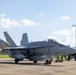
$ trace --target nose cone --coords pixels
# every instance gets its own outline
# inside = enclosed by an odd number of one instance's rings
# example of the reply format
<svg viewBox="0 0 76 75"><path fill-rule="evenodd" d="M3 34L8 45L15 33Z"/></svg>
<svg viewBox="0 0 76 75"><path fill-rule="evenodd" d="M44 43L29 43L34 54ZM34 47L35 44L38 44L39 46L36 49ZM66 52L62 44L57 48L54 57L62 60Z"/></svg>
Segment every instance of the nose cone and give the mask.
<svg viewBox="0 0 76 75"><path fill-rule="evenodd" d="M66 54L72 54L76 53L76 50L70 47L66 47Z"/></svg>
<svg viewBox="0 0 76 75"><path fill-rule="evenodd" d="M64 55L75 54L76 52L76 50L70 47L62 45L61 47L60 45L60 49L63 56Z"/></svg>

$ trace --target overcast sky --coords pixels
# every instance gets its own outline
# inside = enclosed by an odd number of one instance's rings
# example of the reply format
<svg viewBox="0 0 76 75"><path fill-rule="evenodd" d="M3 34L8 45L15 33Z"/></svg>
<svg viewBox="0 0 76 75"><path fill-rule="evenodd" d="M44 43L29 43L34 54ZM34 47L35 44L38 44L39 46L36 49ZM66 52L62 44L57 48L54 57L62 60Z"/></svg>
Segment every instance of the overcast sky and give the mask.
<svg viewBox="0 0 76 75"><path fill-rule="evenodd" d="M4 40L5 40L3 33L5 31L7 31L13 39L17 45L19 45L21 40L22 34L24 33L28 33L29 42L30 41L35 41L44 40L49 38L54 39L63 44L68 45L74 46L75 44L75 30L73 26L71 25L76 24L76 0L0 0L0 38Z"/></svg>

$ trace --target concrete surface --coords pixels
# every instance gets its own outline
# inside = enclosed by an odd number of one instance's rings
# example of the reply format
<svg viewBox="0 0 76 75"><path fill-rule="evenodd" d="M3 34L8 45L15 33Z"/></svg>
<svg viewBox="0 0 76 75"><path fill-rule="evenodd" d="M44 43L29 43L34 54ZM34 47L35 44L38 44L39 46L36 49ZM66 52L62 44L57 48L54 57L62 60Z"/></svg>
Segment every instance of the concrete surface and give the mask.
<svg viewBox="0 0 76 75"><path fill-rule="evenodd" d="M76 75L76 61L71 60L73 61L65 61L62 63L56 63L53 61L51 65L46 65L42 64L45 62L41 61L43 62L39 62L36 64L32 63L32 61L24 60L25 61L20 61L19 64L14 64L14 63L13 59L9 58L7 59L3 58L3 60L1 57L0 62L0 75Z"/></svg>

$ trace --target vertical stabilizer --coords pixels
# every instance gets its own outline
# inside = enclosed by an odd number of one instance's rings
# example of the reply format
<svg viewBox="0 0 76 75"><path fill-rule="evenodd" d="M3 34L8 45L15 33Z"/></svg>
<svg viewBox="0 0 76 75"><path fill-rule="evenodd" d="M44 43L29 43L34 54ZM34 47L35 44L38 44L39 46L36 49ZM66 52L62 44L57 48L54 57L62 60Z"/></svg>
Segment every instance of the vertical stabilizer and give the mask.
<svg viewBox="0 0 76 75"><path fill-rule="evenodd" d="M27 33L24 33L22 37L21 44L23 46L27 46L28 44L28 38Z"/></svg>
<svg viewBox="0 0 76 75"><path fill-rule="evenodd" d="M14 41L12 39L7 32L4 32L4 37L5 35L6 41L11 45L9 46L16 47L16 45Z"/></svg>

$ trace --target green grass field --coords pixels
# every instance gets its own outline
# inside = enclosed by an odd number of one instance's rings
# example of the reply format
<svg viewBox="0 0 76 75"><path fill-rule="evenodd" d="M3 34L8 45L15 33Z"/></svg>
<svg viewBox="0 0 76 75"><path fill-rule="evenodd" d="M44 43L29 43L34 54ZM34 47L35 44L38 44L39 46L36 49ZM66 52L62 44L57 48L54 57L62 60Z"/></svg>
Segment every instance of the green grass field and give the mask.
<svg viewBox="0 0 76 75"><path fill-rule="evenodd" d="M0 58L11 58L7 55L0 55Z"/></svg>

